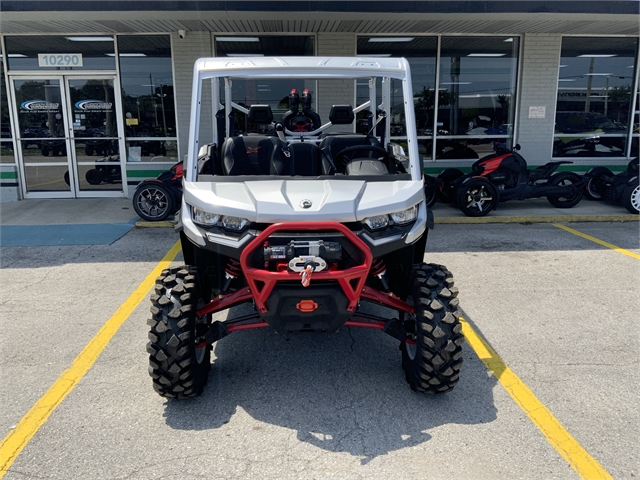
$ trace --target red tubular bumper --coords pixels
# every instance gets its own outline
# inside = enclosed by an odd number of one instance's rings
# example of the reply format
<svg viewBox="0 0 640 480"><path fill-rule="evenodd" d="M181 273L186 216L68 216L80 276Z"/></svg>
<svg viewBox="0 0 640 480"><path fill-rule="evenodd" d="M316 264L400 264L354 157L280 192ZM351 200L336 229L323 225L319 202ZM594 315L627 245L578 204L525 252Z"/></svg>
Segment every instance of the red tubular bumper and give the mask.
<svg viewBox="0 0 640 480"><path fill-rule="evenodd" d="M267 311L265 304L277 281L301 281L298 273L286 271L275 272L249 267L248 262L249 255L258 248L263 246L264 242L275 232L288 231L296 232L303 231L336 231L342 234L355 246L362 251L365 258L363 264L341 271L322 271L314 273L312 282L319 280L336 280L343 290L349 301L347 310L354 312L356 308L372 263L372 254L367 245L345 226L336 222L291 222L271 225L259 235L243 249L240 259L241 267L253 296L259 312L263 313ZM352 287L351 282L356 280L356 288ZM263 284L260 289L257 281Z"/></svg>
<svg viewBox="0 0 640 480"><path fill-rule="evenodd" d="M197 312L199 316L217 312L253 299L260 314L267 312L266 302L278 281L300 282L301 278L297 272L283 271L276 272L251 267L248 263L249 257L256 249L261 248L272 234L283 231L300 232L338 232L362 252L364 259L362 264L343 270L327 270L313 273L312 282L322 280L333 280L339 284L348 300L348 312L355 312L361 297L396 310L413 313L413 308L391 293L385 293L364 285L372 265L372 254L368 246L350 230L342 224L335 222L288 222L271 225L262 232L243 249L240 258L240 265L248 286L222 297L216 298ZM374 323L349 320L345 325L384 329L383 323ZM255 327L230 327L236 330ZM266 326L262 321L259 327Z"/></svg>

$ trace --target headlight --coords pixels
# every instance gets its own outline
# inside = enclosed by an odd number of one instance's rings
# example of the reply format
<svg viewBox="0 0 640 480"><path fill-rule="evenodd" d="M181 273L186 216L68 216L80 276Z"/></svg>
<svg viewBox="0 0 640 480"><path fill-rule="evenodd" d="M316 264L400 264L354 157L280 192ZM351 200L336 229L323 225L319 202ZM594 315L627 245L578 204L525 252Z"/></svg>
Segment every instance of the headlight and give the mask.
<svg viewBox="0 0 640 480"><path fill-rule="evenodd" d="M209 212L193 207L192 211L193 219L194 223L205 226L215 226L218 222L220 218L220 215Z"/></svg>
<svg viewBox="0 0 640 480"><path fill-rule="evenodd" d="M376 215L378 216L368 217L364 218L363 221L369 229L374 230L382 229L387 227L389 223L388 215Z"/></svg>
<svg viewBox="0 0 640 480"><path fill-rule="evenodd" d="M416 219L417 215L417 206L414 206L406 210L392 213L390 215L393 222L399 225L406 224L412 222Z"/></svg>
<svg viewBox="0 0 640 480"><path fill-rule="evenodd" d="M240 231L245 228L245 227L249 222L247 219L239 217L231 216L222 216L222 223L223 227L227 229L236 231Z"/></svg>
<svg viewBox="0 0 640 480"><path fill-rule="evenodd" d="M361 221L371 230L378 230L386 228L390 223L389 218L395 225L404 225L412 222L416 220L419 206L415 205L406 210L391 213L388 215L379 215L365 218Z"/></svg>

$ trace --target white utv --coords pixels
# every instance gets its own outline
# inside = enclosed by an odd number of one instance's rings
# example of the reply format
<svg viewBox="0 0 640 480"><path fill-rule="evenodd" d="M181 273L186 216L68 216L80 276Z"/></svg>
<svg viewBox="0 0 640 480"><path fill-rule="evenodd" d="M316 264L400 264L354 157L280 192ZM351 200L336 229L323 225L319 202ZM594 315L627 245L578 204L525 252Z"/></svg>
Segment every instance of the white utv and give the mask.
<svg viewBox="0 0 640 480"><path fill-rule="evenodd" d="M428 229L433 227L433 214L426 207L414 115L414 99L408 62L402 58L253 57L249 58L202 58L195 63L188 154L185 160L181 210L176 215L176 228L180 233L185 265L165 270L158 279L152 297L148 350L154 389L163 397L186 398L201 394L209 376L211 345L234 331L268 327L280 332L335 332L343 327L377 328L399 340L405 378L414 392L445 393L457 384L462 364L462 337L458 300L451 273L442 265L423 263ZM212 322L212 314L244 303L252 304L254 313L229 320ZM346 91L356 106L331 102ZM390 143L390 131L404 133L402 145ZM324 122L318 110L330 112ZM366 309L365 302L384 307Z"/></svg>

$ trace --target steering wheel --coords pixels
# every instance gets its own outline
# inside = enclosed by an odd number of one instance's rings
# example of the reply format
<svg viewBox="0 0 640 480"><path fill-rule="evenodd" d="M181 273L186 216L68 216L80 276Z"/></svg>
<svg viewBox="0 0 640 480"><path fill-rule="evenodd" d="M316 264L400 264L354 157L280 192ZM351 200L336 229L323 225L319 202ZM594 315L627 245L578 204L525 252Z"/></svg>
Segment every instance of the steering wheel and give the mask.
<svg viewBox="0 0 640 480"><path fill-rule="evenodd" d="M372 145L361 145L355 146L348 147L338 152L333 162L338 166L344 167L345 166L356 157L356 152L374 152L379 154L384 157L384 162L389 166L389 154L384 148Z"/></svg>

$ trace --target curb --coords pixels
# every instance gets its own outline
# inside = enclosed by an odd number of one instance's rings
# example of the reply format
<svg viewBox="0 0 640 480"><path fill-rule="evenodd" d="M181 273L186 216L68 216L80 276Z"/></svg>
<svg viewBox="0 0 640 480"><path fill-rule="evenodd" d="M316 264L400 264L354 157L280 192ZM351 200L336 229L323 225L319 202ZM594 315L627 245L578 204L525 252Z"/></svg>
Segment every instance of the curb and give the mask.
<svg viewBox="0 0 640 480"><path fill-rule="evenodd" d="M140 220L135 223L135 227L140 228L166 228L168 227L173 228L175 224L171 221L163 221L153 222Z"/></svg>
<svg viewBox="0 0 640 480"><path fill-rule="evenodd" d="M640 216L632 214L620 214L616 215L570 215L548 216L505 216L483 217L435 217L435 224L480 224L503 223L561 223L584 222L623 222L638 221Z"/></svg>

